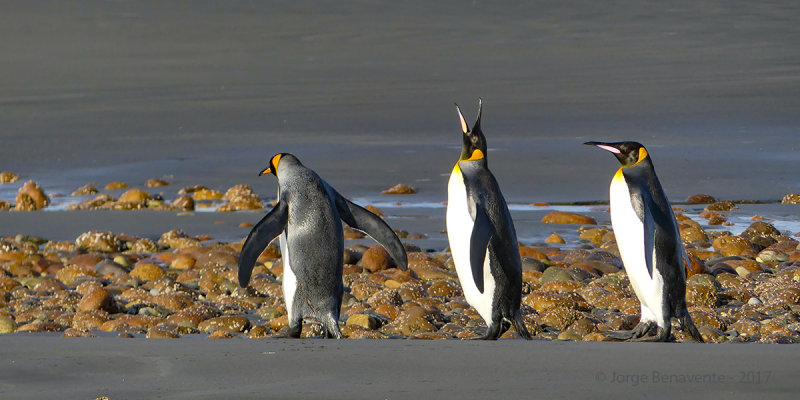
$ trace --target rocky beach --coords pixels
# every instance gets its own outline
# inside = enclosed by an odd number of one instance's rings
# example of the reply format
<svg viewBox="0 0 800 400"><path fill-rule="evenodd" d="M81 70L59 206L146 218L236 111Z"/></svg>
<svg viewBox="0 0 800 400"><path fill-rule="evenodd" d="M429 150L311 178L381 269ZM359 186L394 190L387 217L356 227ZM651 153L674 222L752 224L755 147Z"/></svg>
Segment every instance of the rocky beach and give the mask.
<svg viewBox="0 0 800 400"><path fill-rule="evenodd" d="M800 159L796 137L800 130L799 9L793 2L580 2L503 5L449 1L381 4L319 1L309 5L270 1L78 2L58 3L35 0L5 4L0 18L0 232L0 397L4 399L75 398L487 398L754 397L795 398L800 336ZM274 243L260 256L249 288L238 287L235 264L245 236L272 206L276 189L273 177L257 177L273 153L292 152L346 197L379 213L401 238L409 253L409 271L399 271L372 239L346 228L344 278L346 289L340 324L347 340L321 340L319 327L308 320L301 340L280 339L286 325L280 249ZM638 305L619 258L608 214L608 185L618 164L581 143L592 140L636 140L646 145L677 216L689 258L687 295L689 310L707 344L694 344L674 325L674 344L619 343L608 332L631 328L638 320ZM465 341L484 332L484 322L465 301L450 257L444 223L447 178L458 155L461 135L453 101L472 119L478 96L483 98L483 129L489 144L488 160L514 216L524 268L523 313L534 342L518 339L512 330L497 342ZM381 193L399 184L410 195Z"/></svg>
<svg viewBox="0 0 800 400"><path fill-rule="evenodd" d="M197 185L169 190L168 182L152 178L139 189L115 180L101 190L87 184L60 198L64 211L46 211L52 200L38 184L29 180L19 187L15 204L6 207L9 214L58 214L58 218L77 219L87 212L103 213L104 219L117 219L124 213L174 221L175 226L159 233L136 231L141 222L128 227L136 232L88 230L68 239L37 236L23 231L3 239L0 253L2 276L0 332L57 332L65 336L94 336L99 332L112 332L122 337L177 338L199 334L213 338L264 338L285 336L287 317L280 285L283 273L278 243L271 244L259 257L249 288L240 288L236 280L237 261L245 235L273 200L256 194L247 184L236 185L223 192ZM687 268L687 301L693 318L707 342L797 343L800 339L800 243L793 229L800 228L800 217L780 217L795 210L800 194L786 194L781 205L745 205L697 194L674 206L691 263ZM391 224L418 230L395 229L409 252L409 271L397 270L385 250L349 227L345 229L346 247L343 267L346 290L341 319L342 329L347 338L392 339L465 339L479 336L486 327L476 311L465 302L440 224L443 208L430 205L423 212L413 201L415 188L398 185L377 196L397 201L364 205ZM522 240L519 244L524 270L523 311L528 329L537 338L556 340L611 341L608 331L631 329L638 322L639 304L624 273L605 205L584 206L539 204L526 205L512 204ZM230 225L220 239L203 232L191 235L180 229L182 221L205 215L209 233L215 225ZM320 326L310 321L303 328L304 337L320 337ZM685 341L684 333L676 328L676 340ZM538 219L533 233L527 221ZM513 330L503 337L515 338ZM752 212L772 211L763 216Z"/></svg>

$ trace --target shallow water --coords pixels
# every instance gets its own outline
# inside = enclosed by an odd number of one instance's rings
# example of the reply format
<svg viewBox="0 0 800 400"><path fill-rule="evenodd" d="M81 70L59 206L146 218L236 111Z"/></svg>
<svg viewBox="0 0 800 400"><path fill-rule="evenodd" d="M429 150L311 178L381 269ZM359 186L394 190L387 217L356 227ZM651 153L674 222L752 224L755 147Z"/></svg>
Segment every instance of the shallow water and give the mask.
<svg viewBox="0 0 800 400"><path fill-rule="evenodd" d="M122 180L138 186L149 178L166 176L177 185L202 184L219 189L248 182L260 193L274 193L274 181L255 176L274 152L293 152L349 197L369 197L398 182L419 186L422 201L444 201L446 177L457 155L460 136L453 101L460 103L468 119L474 118L477 97L484 97L484 127L491 149L488 159L509 201L521 203L607 199L607 184L617 165L612 157L580 144L587 140L637 140L647 144L667 193L675 201L700 191L728 199L778 200L786 193L800 191L797 136L800 131L800 76L796 62L800 57L800 7L794 1L732 1L651 3L627 2L529 3L499 7L484 2L407 2L377 5L354 2L232 2L108 3L81 1L62 4L35 0L5 5L0 16L0 54L0 153L1 167L42 183L48 191L67 193L86 183Z"/></svg>

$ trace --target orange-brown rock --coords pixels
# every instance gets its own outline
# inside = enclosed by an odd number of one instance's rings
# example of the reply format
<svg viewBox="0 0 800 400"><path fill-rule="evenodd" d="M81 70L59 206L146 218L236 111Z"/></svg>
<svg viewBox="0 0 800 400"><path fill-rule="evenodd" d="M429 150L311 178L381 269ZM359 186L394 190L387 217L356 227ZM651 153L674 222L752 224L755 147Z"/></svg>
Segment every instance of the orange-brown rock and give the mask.
<svg viewBox="0 0 800 400"><path fill-rule="evenodd" d="M175 328L166 324L160 324L152 327L148 329L146 334L146 338L151 339L171 339L180 338L181 336Z"/></svg>
<svg viewBox="0 0 800 400"><path fill-rule="evenodd" d="M434 326L428 319L428 315L424 308L417 306L412 306L405 309L401 312L393 323L396 332L406 336L410 336L419 332L431 332L436 330Z"/></svg>
<svg viewBox="0 0 800 400"><path fill-rule="evenodd" d="M150 198L150 194L146 192L139 189L130 189L125 192L119 197L118 201L121 202L142 203L146 203Z"/></svg>
<svg viewBox="0 0 800 400"><path fill-rule="evenodd" d="M103 188L106 190L111 190L124 189L129 187L128 183L117 181L113 181L109 183Z"/></svg>
<svg viewBox="0 0 800 400"><path fill-rule="evenodd" d="M738 236L721 236L713 240L713 247L724 256L730 256L747 255L754 256L756 255L752 248L751 244L745 239Z"/></svg>
<svg viewBox="0 0 800 400"><path fill-rule="evenodd" d="M120 251L122 244L123 243L110 232L90 231L82 234L76 239L75 243L78 247L103 252L115 252Z"/></svg>
<svg viewBox="0 0 800 400"><path fill-rule="evenodd" d="M185 211L195 211L195 204L194 200L191 196L185 195L181 195L172 201L171 204L172 206Z"/></svg>
<svg viewBox="0 0 800 400"><path fill-rule="evenodd" d="M131 276L137 278L142 281L152 281L159 278L165 274L164 270L161 267L154 263L145 261L137 262L133 269L130 273Z"/></svg>
<svg viewBox="0 0 800 400"><path fill-rule="evenodd" d="M415 188L411 186L403 184L398 184L390 188L382 191L382 194L391 195L403 195L416 194L417 192Z"/></svg>
<svg viewBox="0 0 800 400"><path fill-rule="evenodd" d="M553 233L545 239L545 242L548 243L562 244L566 243L562 236L561 236L556 233Z"/></svg>
<svg viewBox="0 0 800 400"><path fill-rule="evenodd" d="M117 311L117 306L112 296L102 287L95 287L87 292L82 298L77 307L77 311L86 311L101 310L112 313Z"/></svg>
<svg viewBox="0 0 800 400"><path fill-rule="evenodd" d="M205 188L202 188L193 192L192 193L192 197L196 200L217 200L222 199L223 193L219 191Z"/></svg>
<svg viewBox="0 0 800 400"><path fill-rule="evenodd" d="M145 186L148 187L159 187L168 186L169 184L170 183L162 179L155 178L151 178L145 182Z"/></svg>
<svg viewBox="0 0 800 400"><path fill-rule="evenodd" d="M43 190L36 182L30 180L25 182L22 187L18 191L16 200L18 207L21 200L21 196L26 195L33 201L34 209L36 210L44 208L50 203L50 200Z"/></svg>
<svg viewBox="0 0 800 400"><path fill-rule="evenodd" d="M544 262L548 262L549 260L547 256L541 251L535 248L526 246L520 244L519 246L520 257L530 257L538 260Z"/></svg>
<svg viewBox="0 0 800 400"><path fill-rule="evenodd" d="M364 268L365 269L370 272L378 272L394 266L394 264L387 250L383 246L375 244L369 247L363 254L361 259L361 263Z"/></svg>
<svg viewBox="0 0 800 400"><path fill-rule="evenodd" d="M18 181L19 179L18 175L12 172L8 171L3 171L1 172L0 173L0 184L12 183Z"/></svg>
<svg viewBox="0 0 800 400"><path fill-rule="evenodd" d="M596 225L597 223L595 219L591 217L579 214L567 212L553 211L544 216L541 222L546 223L571 224Z"/></svg>
<svg viewBox="0 0 800 400"><path fill-rule="evenodd" d="M713 196L706 194L696 194L689 196L685 201L690 204L708 204L715 203L717 200Z"/></svg>
<svg viewBox="0 0 800 400"><path fill-rule="evenodd" d="M89 310L87 311L79 311L72 317L71 327L77 329L99 329L104 323L108 321L109 317L107 312L102 310Z"/></svg>
<svg viewBox="0 0 800 400"><path fill-rule="evenodd" d="M796 193L791 193L784 196L781 202L783 204L800 204L800 194Z"/></svg>
<svg viewBox="0 0 800 400"><path fill-rule="evenodd" d="M240 315L228 315L209 319L203 321L198 325L198 329L204 332L210 333L218 331L228 332L231 333L242 332L249 328L250 324L249 320L245 317Z"/></svg>

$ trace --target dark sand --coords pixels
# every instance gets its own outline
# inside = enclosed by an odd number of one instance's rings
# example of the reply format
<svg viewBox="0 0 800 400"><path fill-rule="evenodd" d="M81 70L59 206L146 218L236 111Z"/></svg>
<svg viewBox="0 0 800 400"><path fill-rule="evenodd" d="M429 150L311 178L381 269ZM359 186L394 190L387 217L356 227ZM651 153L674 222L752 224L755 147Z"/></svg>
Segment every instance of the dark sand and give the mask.
<svg viewBox="0 0 800 400"><path fill-rule="evenodd" d="M580 398L726 398L731 399L772 398L797 398L799 346L597 343L503 340L496 342L382 340L216 340L201 339L157 340L105 338L69 339L14 334L0 337L0 393L4 399L72 398L89 399L104 395L112 399L156 398L182 399L259 398L391 399Z"/></svg>

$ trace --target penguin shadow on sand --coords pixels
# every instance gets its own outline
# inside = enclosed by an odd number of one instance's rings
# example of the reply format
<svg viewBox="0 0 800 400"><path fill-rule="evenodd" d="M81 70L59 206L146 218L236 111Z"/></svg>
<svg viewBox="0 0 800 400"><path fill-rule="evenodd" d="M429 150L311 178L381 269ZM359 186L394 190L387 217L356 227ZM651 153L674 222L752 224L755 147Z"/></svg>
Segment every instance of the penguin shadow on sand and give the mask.
<svg viewBox="0 0 800 400"><path fill-rule="evenodd" d="M666 342L674 339L671 335L671 317L677 318L683 330L696 341L703 342L702 337L691 320L685 301L687 256L681 240L677 222L671 207L656 175L652 161L644 146L636 142L585 142L612 153L622 165L613 177L610 187L610 216L618 248L631 285L641 305L641 319L632 331L609 331L611 337L625 340Z"/></svg>
<svg viewBox="0 0 800 400"><path fill-rule="evenodd" d="M477 310L487 325L487 333L481 339L495 340L513 325L518 334L525 339L532 339L523 321L520 309L522 293L522 275L521 262L515 228L505 200L494 176L487 167L487 143L481 128L482 101L480 99L477 119L471 130L456 103L462 134L462 147L461 154L452 171L448 186L448 199L446 215L447 234L456 271L467 302Z"/></svg>
<svg viewBox="0 0 800 400"><path fill-rule="evenodd" d="M271 173L278 178L278 204L250 231L240 254L238 276L240 286L247 287L257 258L271 241L279 234L283 268L282 287L289 320L288 337L300 337L303 320L307 318L322 324L325 331L325 337L343 338L338 323L343 293L343 252L344 244L342 220L350 226L367 234L385 247L397 266L406 271L408 262L405 249L393 230L378 216L346 199L313 171L305 166L292 154L280 153L271 158L268 166L259 175Z"/></svg>

